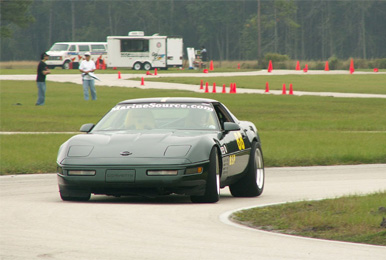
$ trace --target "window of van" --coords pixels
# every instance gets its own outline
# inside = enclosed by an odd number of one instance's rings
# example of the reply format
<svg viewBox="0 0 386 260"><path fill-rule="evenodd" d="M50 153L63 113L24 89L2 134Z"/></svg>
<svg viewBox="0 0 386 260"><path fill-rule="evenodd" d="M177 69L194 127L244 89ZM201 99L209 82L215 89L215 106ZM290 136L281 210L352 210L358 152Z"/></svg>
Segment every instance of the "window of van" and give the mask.
<svg viewBox="0 0 386 260"><path fill-rule="evenodd" d="M135 39L122 39L121 42L121 52L145 52L149 51L149 40Z"/></svg>
<svg viewBox="0 0 386 260"><path fill-rule="evenodd" d="M91 46L91 50L94 51L105 51L105 46L102 44L97 44L99 45L93 44Z"/></svg>
<svg viewBox="0 0 386 260"><path fill-rule="evenodd" d="M75 45L71 45L69 49L69 51L76 51L76 46Z"/></svg>
<svg viewBox="0 0 386 260"><path fill-rule="evenodd" d="M81 52L85 52L90 51L89 45L79 45L79 51Z"/></svg>
<svg viewBox="0 0 386 260"><path fill-rule="evenodd" d="M54 44L50 50L51 51L67 51L69 45L67 44Z"/></svg>

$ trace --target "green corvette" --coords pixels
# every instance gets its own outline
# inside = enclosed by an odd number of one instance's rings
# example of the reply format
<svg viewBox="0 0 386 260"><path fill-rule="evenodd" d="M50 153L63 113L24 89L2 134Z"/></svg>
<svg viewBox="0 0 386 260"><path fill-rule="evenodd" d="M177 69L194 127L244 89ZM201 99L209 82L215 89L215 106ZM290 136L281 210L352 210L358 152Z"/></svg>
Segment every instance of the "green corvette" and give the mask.
<svg viewBox="0 0 386 260"><path fill-rule="evenodd" d="M189 195L193 203L213 203L219 201L220 189L229 186L232 195L236 197L252 197L262 195L265 177L261 142L255 125L247 121L240 121L222 104L216 100L196 98L148 98L122 101L114 107L96 124L84 124L79 131L87 133L74 136L60 146L57 159L59 192L62 200L79 200L86 201L90 199L91 194L102 194L116 196L138 195L143 196L153 196L175 194Z"/></svg>

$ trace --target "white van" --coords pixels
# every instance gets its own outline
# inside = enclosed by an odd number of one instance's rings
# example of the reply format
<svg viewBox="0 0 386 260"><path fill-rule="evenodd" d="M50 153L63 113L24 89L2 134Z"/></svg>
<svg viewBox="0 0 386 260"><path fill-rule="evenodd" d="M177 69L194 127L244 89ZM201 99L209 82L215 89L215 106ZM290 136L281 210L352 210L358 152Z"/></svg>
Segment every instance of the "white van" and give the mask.
<svg viewBox="0 0 386 260"><path fill-rule="evenodd" d="M107 64L107 42L56 42L50 49L47 53L50 57L46 62L49 68L61 67L64 69L74 68L78 68L79 64L82 60L86 52L91 52L91 59L98 64Z"/></svg>

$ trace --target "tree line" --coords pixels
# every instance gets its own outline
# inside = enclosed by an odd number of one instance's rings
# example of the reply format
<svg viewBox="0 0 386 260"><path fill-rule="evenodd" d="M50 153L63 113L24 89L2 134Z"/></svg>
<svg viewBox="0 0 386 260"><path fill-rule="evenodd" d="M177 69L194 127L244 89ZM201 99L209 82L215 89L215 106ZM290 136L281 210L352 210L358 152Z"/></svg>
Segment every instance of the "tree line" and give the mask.
<svg viewBox="0 0 386 260"><path fill-rule="evenodd" d="M326 60L331 57L342 59L350 58L373 59L386 57L386 0L337 1L325 0L214 0L208 1L196 0L77 0L1 0L1 61L18 60L36 60L42 51L47 51L55 42L66 41L106 41L107 36L127 35L129 31L144 31L146 35L156 34L183 37L185 47L206 47L210 60L260 60L268 53L276 53L286 55L292 59L309 60Z"/></svg>

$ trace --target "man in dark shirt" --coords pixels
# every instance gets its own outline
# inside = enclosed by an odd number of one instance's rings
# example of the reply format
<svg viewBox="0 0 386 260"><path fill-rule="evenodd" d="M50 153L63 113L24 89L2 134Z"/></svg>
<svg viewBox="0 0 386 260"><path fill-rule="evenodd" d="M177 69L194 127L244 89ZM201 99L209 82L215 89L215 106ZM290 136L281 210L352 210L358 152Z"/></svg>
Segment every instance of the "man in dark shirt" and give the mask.
<svg viewBox="0 0 386 260"><path fill-rule="evenodd" d="M46 75L51 73L46 64L45 61L47 61L49 56L45 53L42 53L41 56L41 60L38 65L37 70L37 77L36 81L37 81L38 94L38 98L36 104L37 105L44 105L45 101L46 84L45 79L46 81Z"/></svg>

